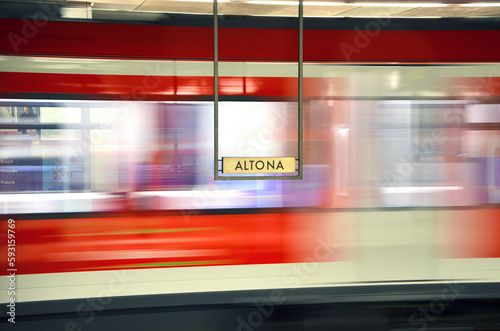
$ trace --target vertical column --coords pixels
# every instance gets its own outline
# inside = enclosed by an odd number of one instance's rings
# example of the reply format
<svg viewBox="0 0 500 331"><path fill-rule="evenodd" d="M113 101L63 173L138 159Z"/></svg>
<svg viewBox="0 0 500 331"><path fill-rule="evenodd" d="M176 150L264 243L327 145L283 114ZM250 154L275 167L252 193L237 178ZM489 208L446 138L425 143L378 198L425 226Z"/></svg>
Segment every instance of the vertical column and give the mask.
<svg viewBox="0 0 500 331"><path fill-rule="evenodd" d="M298 179L303 179L303 0L299 0L299 48L298 71L298 117L298 156L299 160Z"/></svg>
<svg viewBox="0 0 500 331"><path fill-rule="evenodd" d="M218 69L219 65L218 60L218 1L214 0L213 5L214 33L213 31L214 43L214 180L247 180L270 179L303 179L303 0L299 0L299 27L298 31L299 35L298 60L298 130L298 168L297 175L289 176L219 176L219 130L218 126L219 120L219 102Z"/></svg>
<svg viewBox="0 0 500 331"><path fill-rule="evenodd" d="M219 176L218 172L219 167L218 146L218 4L217 0L214 0L213 3L214 28L214 179L217 180Z"/></svg>

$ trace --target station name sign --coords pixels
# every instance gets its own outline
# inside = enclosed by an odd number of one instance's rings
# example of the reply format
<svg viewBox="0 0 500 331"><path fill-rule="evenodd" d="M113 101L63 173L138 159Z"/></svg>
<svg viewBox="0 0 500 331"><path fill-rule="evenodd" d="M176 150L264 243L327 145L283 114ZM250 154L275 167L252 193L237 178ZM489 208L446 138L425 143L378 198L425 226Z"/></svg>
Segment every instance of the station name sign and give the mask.
<svg viewBox="0 0 500 331"><path fill-rule="evenodd" d="M223 171L224 174L258 174L281 173L294 173L296 170L294 157L254 157L250 158L246 157L222 157Z"/></svg>

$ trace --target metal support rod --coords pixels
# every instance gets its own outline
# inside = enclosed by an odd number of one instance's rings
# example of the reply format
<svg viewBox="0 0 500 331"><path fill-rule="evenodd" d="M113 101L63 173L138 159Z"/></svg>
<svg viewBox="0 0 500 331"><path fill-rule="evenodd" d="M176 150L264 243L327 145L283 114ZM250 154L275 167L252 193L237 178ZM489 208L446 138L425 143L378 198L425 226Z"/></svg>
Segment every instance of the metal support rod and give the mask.
<svg viewBox="0 0 500 331"><path fill-rule="evenodd" d="M218 164L219 160L218 155L218 4L217 0L214 0L213 5L214 27L214 180L217 180L219 178L218 169Z"/></svg>
<svg viewBox="0 0 500 331"><path fill-rule="evenodd" d="M299 48L298 71L298 131L298 147L299 169L298 178L301 179L303 178L303 0L299 0Z"/></svg>
<svg viewBox="0 0 500 331"><path fill-rule="evenodd" d="M252 180L261 179L269 180L302 179L303 177L303 0L299 0L299 40L298 75L298 158L299 167L297 176L219 176L218 138L218 4L217 0L214 0L213 6L214 24L214 180Z"/></svg>

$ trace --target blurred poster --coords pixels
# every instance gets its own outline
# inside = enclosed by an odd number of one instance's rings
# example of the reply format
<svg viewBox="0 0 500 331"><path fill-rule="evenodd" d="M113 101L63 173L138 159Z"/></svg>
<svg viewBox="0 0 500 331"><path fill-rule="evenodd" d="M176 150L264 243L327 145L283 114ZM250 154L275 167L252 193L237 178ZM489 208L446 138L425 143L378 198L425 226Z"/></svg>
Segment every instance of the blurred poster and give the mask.
<svg viewBox="0 0 500 331"><path fill-rule="evenodd" d="M81 138L81 130L75 129L42 129L41 132L41 140L60 140L64 141L73 140L80 140Z"/></svg>
<svg viewBox="0 0 500 331"><path fill-rule="evenodd" d="M39 139L39 130L37 129L0 129L0 141L15 140L20 141L18 140L31 141L38 141Z"/></svg>
<svg viewBox="0 0 500 331"><path fill-rule="evenodd" d="M42 162L43 172L42 179L44 191L72 191L83 190L83 162L82 157L76 156L70 156L70 153L60 148L55 147L44 148L43 151Z"/></svg>
<svg viewBox="0 0 500 331"><path fill-rule="evenodd" d="M0 156L0 192L11 192L34 191L38 191L41 189L40 166L40 159L30 157L31 151L31 145L24 143L17 143L13 142L9 144L2 144L3 153Z"/></svg>
<svg viewBox="0 0 500 331"><path fill-rule="evenodd" d="M22 136L23 134L22 130L14 129L0 129L0 140L21 140L25 137Z"/></svg>
<svg viewBox="0 0 500 331"><path fill-rule="evenodd" d="M39 108L37 107L16 107L17 109L17 119L19 123L39 123L40 121L40 115Z"/></svg>

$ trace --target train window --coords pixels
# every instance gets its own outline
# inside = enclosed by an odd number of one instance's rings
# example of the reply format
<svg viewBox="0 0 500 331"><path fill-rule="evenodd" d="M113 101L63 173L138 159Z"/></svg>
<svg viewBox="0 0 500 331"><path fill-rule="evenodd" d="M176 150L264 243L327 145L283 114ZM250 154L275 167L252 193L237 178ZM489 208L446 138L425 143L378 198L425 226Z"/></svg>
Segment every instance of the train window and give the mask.
<svg viewBox="0 0 500 331"><path fill-rule="evenodd" d="M473 176L470 179L470 185L475 188L474 193L477 199L478 203L500 203L500 105L494 104L472 104L467 107L466 112L464 129L462 133L462 154L474 168Z"/></svg>
<svg viewBox="0 0 500 331"><path fill-rule="evenodd" d="M147 104L108 102L54 101L40 102L28 101L11 101L0 110L0 157L1 161L0 178L0 192L105 192L130 191L135 182L133 171L134 165L144 159L148 159L150 148L159 132L153 123L157 112L156 107Z"/></svg>
<svg viewBox="0 0 500 331"><path fill-rule="evenodd" d="M174 205L190 208L188 196L199 190L241 192L251 200L210 200L205 207L226 206L318 206L328 197L326 189L331 189L330 205L352 207L381 206L391 207L448 206L499 202L500 172L500 123L497 105L472 103L468 101L378 100L319 100L306 102L304 110L304 141L305 147L304 180L282 183L278 181L229 183L215 184L212 177L213 165L213 102L168 103L164 102L22 102L10 102L0 108L0 192L104 192L159 191L170 196L180 191L192 193L180 193ZM297 124L296 102L234 102L224 101L220 103L221 128L232 128L220 131L221 153L237 152L258 155L297 154L297 131L291 130ZM19 122L19 112L26 114L25 108L41 121Z"/></svg>
<svg viewBox="0 0 500 331"><path fill-rule="evenodd" d="M294 156L298 155L297 144L298 139L297 124L298 120L296 103L278 102L221 102L219 108L219 148L221 157L263 157Z"/></svg>
<svg viewBox="0 0 500 331"><path fill-rule="evenodd" d="M349 132L350 141L349 150L345 154L352 159L348 174L340 175L342 156L336 157L334 166L336 186L341 182L343 177L351 178L350 188L355 206L416 207L431 206L473 205L481 202L475 183L478 172L478 166L464 150L464 143L470 140L468 132L472 127L464 121L468 105L468 101L427 101L411 100L389 101L353 101L348 101L350 117L348 124L335 125L334 134L336 154L343 146L341 132Z"/></svg>
<svg viewBox="0 0 500 331"><path fill-rule="evenodd" d="M56 107L30 102L24 103L21 102L2 107L1 114L0 143L1 149L0 192L55 191L84 191L84 177L85 169L83 160L87 157L86 153L80 153L73 147L80 145L84 133L81 127L81 108L75 107ZM67 129L67 125L74 126Z"/></svg>
<svg viewBox="0 0 500 331"><path fill-rule="evenodd" d="M136 136L137 142L141 147L140 152L136 153L135 183L135 190L145 191L185 190L206 182L206 178L213 172L211 157L213 152L213 103L195 102L191 103L160 103L153 105L148 113L144 114L151 122L148 126L150 130L143 130ZM143 114L144 109L140 109Z"/></svg>

